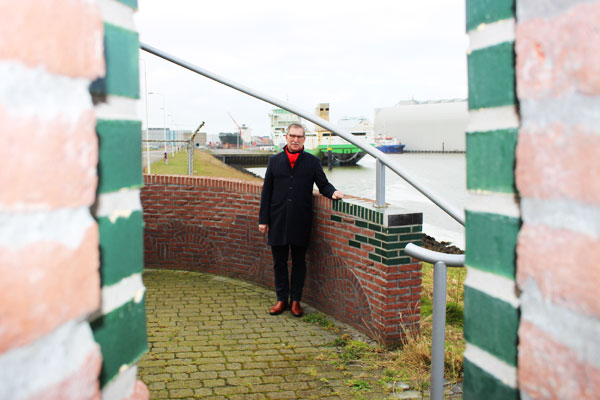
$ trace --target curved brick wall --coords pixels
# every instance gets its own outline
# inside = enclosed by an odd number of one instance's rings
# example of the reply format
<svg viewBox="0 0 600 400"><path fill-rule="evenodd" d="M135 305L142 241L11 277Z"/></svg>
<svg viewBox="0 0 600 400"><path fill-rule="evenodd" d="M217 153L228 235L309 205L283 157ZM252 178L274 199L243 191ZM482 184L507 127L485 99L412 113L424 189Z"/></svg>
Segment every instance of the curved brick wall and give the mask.
<svg viewBox="0 0 600 400"><path fill-rule="evenodd" d="M307 277L303 300L326 313L334 316L386 344L398 343L406 330L418 329L421 286L421 264L404 255L402 250L408 242L420 243L422 214L400 214L388 215L373 209L369 203L355 199L334 202L315 193L314 200L315 212L311 245L307 254ZM235 277L273 288L272 257L265 239L257 230L261 184L218 178L146 175L141 195L144 216L145 266L155 268L165 268L207 272Z"/></svg>

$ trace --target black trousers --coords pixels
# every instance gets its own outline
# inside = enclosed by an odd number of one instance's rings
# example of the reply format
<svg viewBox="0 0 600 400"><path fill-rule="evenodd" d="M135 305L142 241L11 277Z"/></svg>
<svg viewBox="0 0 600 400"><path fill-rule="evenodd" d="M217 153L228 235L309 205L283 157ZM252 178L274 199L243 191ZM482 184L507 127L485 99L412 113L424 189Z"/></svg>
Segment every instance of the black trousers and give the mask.
<svg viewBox="0 0 600 400"><path fill-rule="evenodd" d="M308 247L291 245L284 245L282 246L271 246L274 263L274 277L277 300L287 302L288 298L292 301L300 301L302 296L302 291L304 286L306 271L305 255ZM291 248L292 260L291 283L288 274L288 257Z"/></svg>

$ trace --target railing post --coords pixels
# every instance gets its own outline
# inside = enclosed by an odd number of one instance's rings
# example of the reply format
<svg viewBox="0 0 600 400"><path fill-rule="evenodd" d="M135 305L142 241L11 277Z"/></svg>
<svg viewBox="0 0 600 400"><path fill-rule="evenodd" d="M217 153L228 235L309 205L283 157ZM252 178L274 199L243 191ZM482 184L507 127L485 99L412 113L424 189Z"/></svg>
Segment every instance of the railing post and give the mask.
<svg viewBox="0 0 600 400"><path fill-rule="evenodd" d="M445 335L446 313L447 267L444 262L439 261L434 264L433 295L433 311L432 342L431 379L431 400L443 400L444 361L445 357Z"/></svg>
<svg viewBox="0 0 600 400"><path fill-rule="evenodd" d="M191 140L189 140L187 144L188 171L188 175L192 176L193 174L193 159L194 149L193 144Z"/></svg>
<svg viewBox="0 0 600 400"><path fill-rule="evenodd" d="M381 161L377 159L376 164L376 201L375 206L381 208L385 208L385 165Z"/></svg>

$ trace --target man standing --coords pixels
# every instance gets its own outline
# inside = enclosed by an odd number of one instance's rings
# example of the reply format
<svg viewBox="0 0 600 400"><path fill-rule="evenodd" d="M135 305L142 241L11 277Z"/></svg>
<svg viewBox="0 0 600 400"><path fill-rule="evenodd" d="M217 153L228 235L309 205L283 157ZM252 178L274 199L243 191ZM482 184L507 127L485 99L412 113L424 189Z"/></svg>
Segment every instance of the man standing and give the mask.
<svg viewBox="0 0 600 400"><path fill-rule="evenodd" d="M300 317L303 313L300 303L306 272L305 256L312 224L312 216L313 184L316 183L321 194L334 200L343 198L343 194L328 182L318 158L304 151L305 131L301 124L292 124L287 128L286 145L283 152L270 157L263 185L259 217L259 231L264 234L268 234L268 242L271 246L274 263L275 287L278 302L270 309L270 315L278 315L287 309L289 296L291 303L290 310L293 316ZM291 283L288 277L288 255L291 248L292 262Z"/></svg>

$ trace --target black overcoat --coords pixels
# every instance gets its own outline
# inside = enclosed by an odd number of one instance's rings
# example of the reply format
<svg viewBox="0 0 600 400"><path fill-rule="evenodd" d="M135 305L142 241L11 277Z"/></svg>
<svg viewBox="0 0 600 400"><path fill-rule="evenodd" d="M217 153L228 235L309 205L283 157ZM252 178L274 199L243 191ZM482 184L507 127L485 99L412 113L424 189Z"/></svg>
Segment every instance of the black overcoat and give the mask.
<svg viewBox="0 0 600 400"><path fill-rule="evenodd" d="M301 152L292 169L285 150L270 157L265 176L262 190L259 217L259 224L269 224L268 245L284 245L291 244L299 246L308 246L312 221L313 184L316 183L320 193L330 199L336 190L327 179L323 171L320 160L315 156L304 151Z"/></svg>

